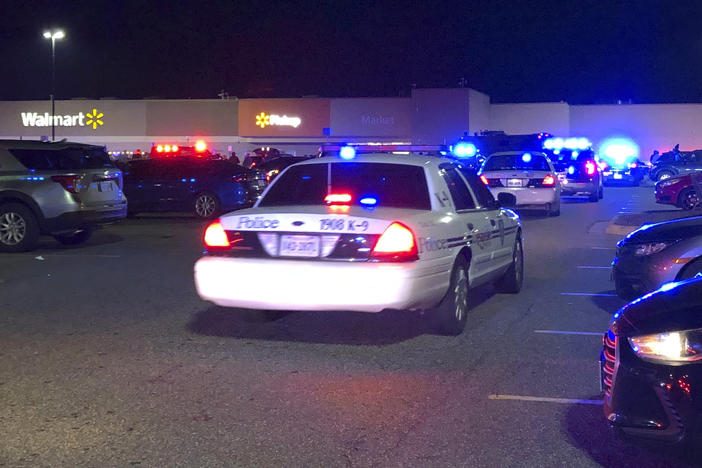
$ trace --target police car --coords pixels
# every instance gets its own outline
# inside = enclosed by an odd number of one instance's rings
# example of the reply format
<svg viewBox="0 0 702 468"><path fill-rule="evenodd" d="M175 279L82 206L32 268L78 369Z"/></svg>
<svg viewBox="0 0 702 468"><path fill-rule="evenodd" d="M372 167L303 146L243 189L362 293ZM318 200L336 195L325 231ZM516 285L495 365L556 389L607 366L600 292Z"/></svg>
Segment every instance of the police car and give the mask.
<svg viewBox="0 0 702 468"><path fill-rule="evenodd" d="M465 327L472 288L494 281L499 292L519 293L523 279L522 227L518 215L501 205L514 204L514 195L504 194L497 202L475 173L454 160L418 152L416 147L402 147L408 154L384 154L379 147L367 154L347 145L335 155L311 159L286 168L271 184L254 207L225 215L208 226L204 233L205 254L194 266L195 283L200 297L221 306L254 310L263 317L273 318L279 310L338 310L377 312L387 309L428 310L441 334L459 335Z"/></svg>

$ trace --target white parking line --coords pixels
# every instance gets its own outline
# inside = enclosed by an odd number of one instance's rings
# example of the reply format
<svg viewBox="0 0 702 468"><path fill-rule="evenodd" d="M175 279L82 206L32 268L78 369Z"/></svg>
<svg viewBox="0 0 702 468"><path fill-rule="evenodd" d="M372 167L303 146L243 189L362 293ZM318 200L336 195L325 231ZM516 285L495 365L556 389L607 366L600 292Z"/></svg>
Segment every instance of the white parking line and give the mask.
<svg viewBox="0 0 702 468"><path fill-rule="evenodd" d="M556 334L573 335L596 336L600 337L603 336L603 332L587 332L569 331L547 330L534 330L535 333L546 334Z"/></svg>
<svg viewBox="0 0 702 468"><path fill-rule="evenodd" d="M568 292L564 292L560 294L566 296L584 296L605 297L617 297L616 294L602 293L584 293L572 292L574 293Z"/></svg>
<svg viewBox="0 0 702 468"><path fill-rule="evenodd" d="M564 404L580 404L601 405L604 403L600 400L571 399L561 398L537 397L513 395L489 394L487 399L496 400L512 400L523 401L542 402Z"/></svg>
<svg viewBox="0 0 702 468"><path fill-rule="evenodd" d="M607 270L611 269L611 266L591 266L581 265L576 267L579 269L607 269Z"/></svg>
<svg viewBox="0 0 702 468"><path fill-rule="evenodd" d="M616 248L614 247L602 247L594 246L590 248L596 250L616 250Z"/></svg>

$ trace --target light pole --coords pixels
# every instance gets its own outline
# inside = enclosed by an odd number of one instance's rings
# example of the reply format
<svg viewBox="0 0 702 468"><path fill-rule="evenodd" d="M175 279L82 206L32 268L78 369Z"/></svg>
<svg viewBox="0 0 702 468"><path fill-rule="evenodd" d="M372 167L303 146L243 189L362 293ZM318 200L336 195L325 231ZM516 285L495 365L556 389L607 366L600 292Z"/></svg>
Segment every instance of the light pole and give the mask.
<svg viewBox="0 0 702 468"><path fill-rule="evenodd" d="M43 34L43 38L51 40L52 73L51 84L51 92L50 96L51 106L51 118L52 140L53 142L55 139L55 106L54 102L55 88L55 42L65 37L64 30L57 29L52 31L46 30Z"/></svg>

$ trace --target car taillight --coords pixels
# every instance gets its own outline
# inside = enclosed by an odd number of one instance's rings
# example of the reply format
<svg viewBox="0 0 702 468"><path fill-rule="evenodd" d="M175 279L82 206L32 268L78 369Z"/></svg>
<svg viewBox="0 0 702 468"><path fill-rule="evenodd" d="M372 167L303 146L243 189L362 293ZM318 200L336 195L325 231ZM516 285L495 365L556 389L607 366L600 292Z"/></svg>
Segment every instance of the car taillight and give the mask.
<svg viewBox="0 0 702 468"><path fill-rule="evenodd" d="M543 178L542 185L547 186L551 186L555 185L555 178L550 174Z"/></svg>
<svg viewBox="0 0 702 468"><path fill-rule="evenodd" d="M247 181L247 175L245 174L239 174L232 176L232 181L235 182L241 183Z"/></svg>
<svg viewBox="0 0 702 468"><path fill-rule="evenodd" d="M636 163L629 163L628 166L629 169L634 169L638 167L638 164Z"/></svg>
<svg viewBox="0 0 702 468"><path fill-rule="evenodd" d="M596 167L594 163L589 161L585 164L586 172L589 175L594 175L596 170Z"/></svg>
<svg viewBox="0 0 702 468"><path fill-rule="evenodd" d="M482 176L481 174L480 179L485 185L489 185L489 182L487 178L483 175Z"/></svg>
<svg viewBox="0 0 702 468"><path fill-rule="evenodd" d="M204 238L204 243L206 247L211 248L226 248L230 247L230 245L227 234L219 220L216 220L207 227L205 231Z"/></svg>
<svg viewBox="0 0 702 468"><path fill-rule="evenodd" d="M59 183L67 191L74 194L78 193L80 176L74 175L57 175L51 177L52 181Z"/></svg>
<svg viewBox="0 0 702 468"><path fill-rule="evenodd" d="M397 222L393 222L383 233L377 241L373 249L372 254L372 258L393 260L397 261L404 260L416 260L418 252L413 232L406 226Z"/></svg>

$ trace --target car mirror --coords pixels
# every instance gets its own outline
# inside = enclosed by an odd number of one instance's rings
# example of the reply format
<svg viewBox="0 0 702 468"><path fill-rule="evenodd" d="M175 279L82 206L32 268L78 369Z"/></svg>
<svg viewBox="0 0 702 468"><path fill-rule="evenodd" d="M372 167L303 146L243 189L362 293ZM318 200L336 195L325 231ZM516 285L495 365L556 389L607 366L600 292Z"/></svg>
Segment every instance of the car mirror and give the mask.
<svg viewBox="0 0 702 468"><path fill-rule="evenodd" d="M516 206L517 202L516 196L510 193L503 192L499 193L496 201L500 206L507 207L512 207Z"/></svg>

